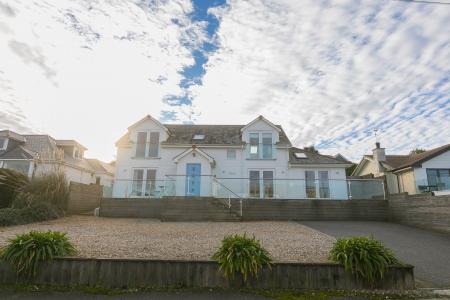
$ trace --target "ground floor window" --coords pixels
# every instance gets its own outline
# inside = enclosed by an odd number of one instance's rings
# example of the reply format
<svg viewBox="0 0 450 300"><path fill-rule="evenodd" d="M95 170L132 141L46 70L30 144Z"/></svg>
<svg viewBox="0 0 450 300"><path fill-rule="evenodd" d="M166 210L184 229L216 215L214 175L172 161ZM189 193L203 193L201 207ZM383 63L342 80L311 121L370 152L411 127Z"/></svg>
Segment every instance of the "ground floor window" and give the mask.
<svg viewBox="0 0 450 300"><path fill-rule="evenodd" d="M156 169L134 169L133 171L132 192L132 196L141 197L148 197L155 196L156 176Z"/></svg>
<svg viewBox="0 0 450 300"><path fill-rule="evenodd" d="M309 170L305 172L305 190L307 198L330 198L329 171L317 171Z"/></svg>
<svg viewBox="0 0 450 300"><path fill-rule="evenodd" d="M249 170L249 196L253 198L274 198L274 170Z"/></svg>
<svg viewBox="0 0 450 300"><path fill-rule="evenodd" d="M309 198L316 198L316 187L315 172L313 171L305 171L305 179L306 197Z"/></svg>
<svg viewBox="0 0 450 300"><path fill-rule="evenodd" d="M432 191L441 190L445 190L450 189L450 169L426 169L428 182L429 189Z"/></svg>

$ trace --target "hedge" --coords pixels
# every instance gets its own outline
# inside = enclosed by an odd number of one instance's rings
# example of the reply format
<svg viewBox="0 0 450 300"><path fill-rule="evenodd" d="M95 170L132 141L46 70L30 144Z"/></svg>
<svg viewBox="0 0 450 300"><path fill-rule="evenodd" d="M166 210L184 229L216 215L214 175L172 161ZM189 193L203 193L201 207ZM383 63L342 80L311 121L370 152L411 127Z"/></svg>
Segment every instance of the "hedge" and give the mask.
<svg viewBox="0 0 450 300"><path fill-rule="evenodd" d="M10 208L0 209L0 226L7 226L24 224L42 221L54 219L61 217L63 213L51 205L47 203L39 203L33 205L29 207L21 208Z"/></svg>

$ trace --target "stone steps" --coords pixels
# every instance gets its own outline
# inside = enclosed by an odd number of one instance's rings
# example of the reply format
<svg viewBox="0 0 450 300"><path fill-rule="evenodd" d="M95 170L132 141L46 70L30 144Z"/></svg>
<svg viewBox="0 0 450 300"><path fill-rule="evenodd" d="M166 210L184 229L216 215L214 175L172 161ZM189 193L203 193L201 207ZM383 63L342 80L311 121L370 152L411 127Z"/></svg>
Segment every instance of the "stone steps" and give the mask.
<svg viewBox="0 0 450 300"><path fill-rule="evenodd" d="M215 198L185 197L169 197L161 199L161 215L160 217L161 221L169 221L173 222L180 221L239 221L242 219L232 210L229 210L228 207Z"/></svg>

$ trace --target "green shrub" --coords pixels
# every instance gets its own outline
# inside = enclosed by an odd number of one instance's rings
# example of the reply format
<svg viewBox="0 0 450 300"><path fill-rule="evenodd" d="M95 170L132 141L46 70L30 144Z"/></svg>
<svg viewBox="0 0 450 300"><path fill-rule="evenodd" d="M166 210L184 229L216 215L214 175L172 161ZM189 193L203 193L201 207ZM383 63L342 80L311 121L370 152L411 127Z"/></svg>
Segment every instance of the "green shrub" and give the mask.
<svg viewBox="0 0 450 300"><path fill-rule="evenodd" d="M26 276L35 276L37 273L37 268L40 262L51 261L56 256L64 256L76 254L76 250L72 243L68 240L65 233L54 231L42 232L36 231L32 231L28 233L20 235L18 235L14 238L9 240L9 244L3 249L1 256L2 259L8 262L14 267L18 274L22 274Z"/></svg>
<svg viewBox="0 0 450 300"><path fill-rule="evenodd" d="M254 238L256 237L248 238L245 233L243 236L233 235L225 236L221 243L221 246L212 258L218 261L220 268L224 273L225 277L233 278L236 272L242 274L244 281L246 281L249 275L257 277L257 272L264 266L268 266L270 269L272 260L267 251L261 246L259 241Z"/></svg>
<svg viewBox="0 0 450 300"><path fill-rule="evenodd" d="M60 172L57 172L34 177L30 179L24 174L8 169L0 169L0 192L5 191L4 197L2 192L1 194L0 207L10 207L19 208L30 207L39 203L48 203L60 210L66 210L67 208L70 193L69 190L69 186L65 174Z"/></svg>
<svg viewBox="0 0 450 300"><path fill-rule="evenodd" d="M67 208L70 193L69 188L68 182L64 173L58 172L35 177L31 179L28 185L25 190L27 193L32 195L32 203L39 203L46 202L59 209L66 210Z"/></svg>
<svg viewBox="0 0 450 300"><path fill-rule="evenodd" d="M372 284L377 280L383 278L387 266L400 263L391 250L387 248L380 242L370 237L354 237L352 238L341 238L336 241L330 253L330 259L335 262L343 264L346 270L359 277Z"/></svg>
<svg viewBox="0 0 450 300"><path fill-rule="evenodd" d="M59 218L64 215L64 213L51 205L47 203L36 203L29 207L19 208L10 208L0 209L0 226L7 226L25 224L42 221Z"/></svg>

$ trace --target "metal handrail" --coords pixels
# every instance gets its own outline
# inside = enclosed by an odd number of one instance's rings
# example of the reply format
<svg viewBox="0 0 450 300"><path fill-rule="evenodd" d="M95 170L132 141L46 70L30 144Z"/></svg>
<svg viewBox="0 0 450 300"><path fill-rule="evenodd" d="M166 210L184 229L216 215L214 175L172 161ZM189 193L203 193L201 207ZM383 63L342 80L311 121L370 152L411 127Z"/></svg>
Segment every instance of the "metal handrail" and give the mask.
<svg viewBox="0 0 450 300"><path fill-rule="evenodd" d="M231 194L232 194L239 199L240 207L239 211L239 215L241 218L243 214L242 201L242 197L241 197L226 186L221 182L214 176L212 178L214 182L218 183L220 185L225 188L228 192L229 197L228 198L228 207L231 211Z"/></svg>

